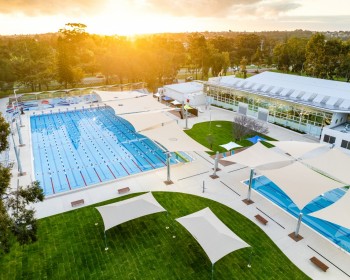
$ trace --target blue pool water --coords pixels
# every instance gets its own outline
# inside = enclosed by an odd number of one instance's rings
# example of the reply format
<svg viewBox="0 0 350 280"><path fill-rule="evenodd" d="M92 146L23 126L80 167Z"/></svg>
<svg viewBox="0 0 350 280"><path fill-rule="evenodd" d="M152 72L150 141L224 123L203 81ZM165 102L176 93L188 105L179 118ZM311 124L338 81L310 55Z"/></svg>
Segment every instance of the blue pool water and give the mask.
<svg viewBox="0 0 350 280"><path fill-rule="evenodd" d="M306 224L342 248L349 252L350 252L350 229L345 228L332 223L307 215L313 212L317 211L332 204L343 196L346 192L346 188L340 188L328 192L314 199L301 210L303 214L302 222ZM288 196L287 194L265 176L259 176L261 177L254 178L251 187L263 195L295 217L299 216L300 211L299 209ZM243 182L248 185L250 180Z"/></svg>
<svg viewBox="0 0 350 280"><path fill-rule="evenodd" d="M51 195L91 185L166 166L166 155L154 142L142 135L135 132L134 127L124 119L116 116L111 107L69 111L62 113L56 113L31 116L30 121L31 125L32 145L35 179L39 181L46 195ZM176 162L174 155L171 159L171 164Z"/></svg>

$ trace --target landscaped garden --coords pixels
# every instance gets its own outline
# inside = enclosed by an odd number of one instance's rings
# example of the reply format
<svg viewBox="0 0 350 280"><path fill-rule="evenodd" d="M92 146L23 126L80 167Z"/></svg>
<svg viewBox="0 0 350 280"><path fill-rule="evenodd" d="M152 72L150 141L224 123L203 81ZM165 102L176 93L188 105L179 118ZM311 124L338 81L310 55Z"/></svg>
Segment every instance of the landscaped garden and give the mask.
<svg viewBox="0 0 350 280"><path fill-rule="evenodd" d="M213 151L225 152L228 151L219 145L225 144L231 141L233 141L242 146L245 147L251 146L253 143L245 139L256 135L257 135L266 139L267 140L276 140L272 138L262 134L257 133L247 134L244 140L239 141L235 141L234 133L233 128L233 123L229 121L213 121L209 122L204 122L195 124L191 129L185 131L189 136L201 144L211 149ZM261 143L270 148L272 146L271 144L264 142Z"/></svg>
<svg viewBox="0 0 350 280"><path fill-rule="evenodd" d="M262 230L248 219L229 208L214 201L187 194L163 192L156 192L152 194L169 213L158 213L127 222L107 231L107 242L109 249L105 251L104 236L104 226L100 215L94 205L39 220L38 241L30 245L20 246L16 244L12 247L10 253L0 256L0 279L155 279L211 279L211 263L203 250L196 241L175 219L208 207L233 231L252 247L238 250L229 254L218 261L214 268L214 279L308 279L279 249ZM137 195L133 194L98 204L102 205L110 203ZM251 268L246 267L250 261Z"/></svg>

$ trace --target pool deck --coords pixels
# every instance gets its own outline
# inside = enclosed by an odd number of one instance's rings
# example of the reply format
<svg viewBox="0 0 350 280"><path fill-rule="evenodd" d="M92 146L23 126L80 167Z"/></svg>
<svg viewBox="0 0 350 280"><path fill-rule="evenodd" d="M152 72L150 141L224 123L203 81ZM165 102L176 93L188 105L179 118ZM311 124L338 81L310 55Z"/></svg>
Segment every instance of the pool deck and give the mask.
<svg viewBox="0 0 350 280"><path fill-rule="evenodd" d="M71 206L72 201L84 199L85 205L89 205L121 196L118 192L119 188L130 187L130 193L153 191L163 191L188 193L208 198L224 204L245 216L258 225L275 243L284 253L292 261L303 271L313 279L350 279L350 254L335 246L329 241L302 223L299 233L305 238L297 243L287 235L295 230L297 220L273 204L268 200L253 190L251 199L255 202L248 206L241 201L247 196L247 187L241 182L249 177L249 168L236 164L226 166L219 164L221 170L216 173L220 177L216 179L209 177L213 172L214 160L204 152L193 152L189 154L196 160L191 163L180 164L171 167L171 180L175 183L171 185L165 185L166 175L166 168L158 169L154 171L138 174L111 182L98 185L49 197L43 202L35 205L37 217L41 218L76 209ZM15 171L11 180L11 187L16 188L18 179L20 185L27 185L33 180L32 162L28 113L22 119L24 126L21 130L25 146L20 148L22 166L27 175L19 177ZM225 120L232 121L236 113L212 107L210 111L203 109L198 118L188 118L188 127L198 122L214 120ZM314 139L271 124L267 124L270 131L268 135L279 140L295 140L313 142L318 142L318 139ZM329 267L328 271L324 272L313 264L309 259L315 256ZM268 220L267 226L262 224L253 217L258 214ZM3 98L0 102L0 111L5 112L5 101ZM13 148L10 153L10 159L16 161ZM185 120L177 120L180 126L185 127ZM177 119L173 114L167 113L170 117ZM14 164L13 171L17 170L17 163ZM254 261L260 261L252 259L252 267L254 267ZM206 187L203 193L203 181ZM17 133L14 141L18 141Z"/></svg>

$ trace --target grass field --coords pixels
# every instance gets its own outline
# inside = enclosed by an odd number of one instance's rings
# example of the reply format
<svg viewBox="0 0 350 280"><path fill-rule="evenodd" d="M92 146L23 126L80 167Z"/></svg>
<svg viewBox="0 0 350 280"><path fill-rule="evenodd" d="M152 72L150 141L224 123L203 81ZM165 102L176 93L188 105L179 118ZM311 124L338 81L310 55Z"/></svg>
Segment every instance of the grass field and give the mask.
<svg viewBox="0 0 350 280"><path fill-rule="evenodd" d="M231 141L233 141L240 145L244 147L250 146L253 144L247 140L235 141L233 136L232 129L232 122L228 121L212 121L210 122L205 122L196 124L190 129L185 131L189 136L204 146L209 148L214 152L210 154L212 154L218 151L221 153L227 150L218 145L226 144ZM258 135L268 140L276 140L272 138L258 133L254 133L245 137L245 139L253 136ZM262 142L266 147L270 147L273 145L263 142ZM210 143L210 137L212 142L212 146Z"/></svg>
<svg viewBox="0 0 350 280"><path fill-rule="evenodd" d="M230 253L216 263L214 268L214 279L308 279L277 247L260 228L243 216L229 208L213 201L187 194L163 192L155 192L154 196L164 208L168 210L168 216L165 212L143 217L120 225L107 231L108 252L104 250L103 223L98 212L93 205L62 214L39 220L38 242L23 247L15 245L9 254L0 257L0 279L147 279L199 279L210 279L211 273L211 264L205 253L196 241L175 219L202 209L208 206L222 221L253 248L253 254L251 260L251 268L247 267L249 259L251 248L246 248ZM133 196L129 195L125 197L102 203L106 204Z"/></svg>

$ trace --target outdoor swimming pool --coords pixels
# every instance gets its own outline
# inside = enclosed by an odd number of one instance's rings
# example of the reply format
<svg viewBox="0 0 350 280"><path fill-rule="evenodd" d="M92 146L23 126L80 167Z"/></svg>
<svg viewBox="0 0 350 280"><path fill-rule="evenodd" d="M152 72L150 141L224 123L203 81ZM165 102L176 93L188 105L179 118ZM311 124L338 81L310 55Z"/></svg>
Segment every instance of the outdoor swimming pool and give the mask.
<svg viewBox="0 0 350 280"><path fill-rule="evenodd" d="M34 161L34 174L47 196L91 185L166 166L166 155L154 142L142 135L135 132L134 127L124 119L115 115L114 110L109 107L68 111L61 113L51 113L31 116L30 121L31 127L32 149ZM177 162L173 154L171 163Z"/></svg>
<svg viewBox="0 0 350 280"><path fill-rule="evenodd" d="M350 252L350 229L345 228L329 222L307 215L330 205L342 197L345 193L347 189L336 189L326 193L316 198L302 209L303 216L302 221L309 226L345 250ZM252 188L254 189L263 195L295 217L298 218L300 210L298 208L287 195L276 185L265 176L260 176L253 179ZM250 181L243 182L248 185ZM295 227L297 223L295 220Z"/></svg>

